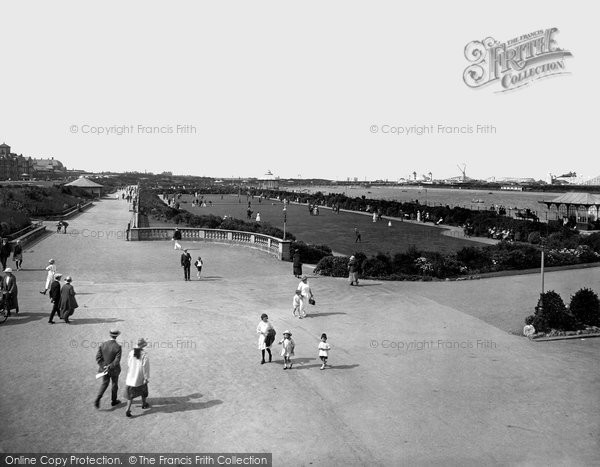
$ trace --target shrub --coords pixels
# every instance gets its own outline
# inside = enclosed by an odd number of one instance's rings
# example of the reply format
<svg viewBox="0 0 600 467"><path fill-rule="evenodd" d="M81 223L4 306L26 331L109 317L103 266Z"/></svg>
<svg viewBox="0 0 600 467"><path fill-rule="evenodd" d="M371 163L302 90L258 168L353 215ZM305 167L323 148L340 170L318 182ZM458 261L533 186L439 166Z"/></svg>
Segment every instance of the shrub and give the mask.
<svg viewBox="0 0 600 467"><path fill-rule="evenodd" d="M529 317L527 318L534 327L537 332L548 332L552 329L564 331L573 330L578 327L577 321L572 315L567 312L567 309L560 295L554 291L547 291L541 296L533 318Z"/></svg>
<svg viewBox="0 0 600 467"><path fill-rule="evenodd" d="M307 244L301 241L294 241L291 245L291 251L298 250L300 255L301 261L303 263L313 264L317 264L325 257L332 256L332 252L331 248L326 245L317 245Z"/></svg>
<svg viewBox="0 0 600 467"><path fill-rule="evenodd" d="M359 274L361 274L363 270L363 264L367 259L367 257L365 253L361 252L357 252L354 254L356 261L357 265Z"/></svg>
<svg viewBox="0 0 600 467"><path fill-rule="evenodd" d="M600 301L597 294L593 290L586 288L582 288L575 293L571 298L569 309L570 313L581 323L594 326L600 325Z"/></svg>
<svg viewBox="0 0 600 467"><path fill-rule="evenodd" d="M0 219L3 219L0 223L0 236L4 237L20 230L30 225L30 219L25 213L16 211L12 209L8 208L0 207Z"/></svg>
<svg viewBox="0 0 600 467"><path fill-rule="evenodd" d="M349 258L345 257L325 256L319 261L314 270L314 274L320 274L325 276L340 277L348 277L348 262Z"/></svg>
<svg viewBox="0 0 600 467"><path fill-rule="evenodd" d="M419 273L418 269L415 263L416 258L420 256L420 252L415 256L409 252L404 253L398 253L393 256L392 265L393 270L394 274L401 274L414 275Z"/></svg>
<svg viewBox="0 0 600 467"><path fill-rule="evenodd" d="M491 267L492 263L490 253L490 249L474 247L464 247L456 253L456 258L459 263L465 266L469 269L478 271L487 270Z"/></svg>
<svg viewBox="0 0 600 467"><path fill-rule="evenodd" d="M505 242L501 242L495 245L483 249L490 252L492 257L492 261L495 265L495 269L499 270L520 269L525 269L539 267L541 260L541 252L534 246L527 244L514 244Z"/></svg>
<svg viewBox="0 0 600 467"><path fill-rule="evenodd" d="M527 238L527 242L533 244L540 244L541 240L541 237L540 232L536 231L534 231L529 234Z"/></svg>
<svg viewBox="0 0 600 467"><path fill-rule="evenodd" d="M375 277L379 278L388 275L389 271L388 266L385 262L380 260L375 257L372 257L365 260L361 265L363 276L368 277Z"/></svg>
<svg viewBox="0 0 600 467"><path fill-rule="evenodd" d="M582 238L581 243L582 245L586 245L590 247L591 249L597 253L600 253L600 232L597 232Z"/></svg>

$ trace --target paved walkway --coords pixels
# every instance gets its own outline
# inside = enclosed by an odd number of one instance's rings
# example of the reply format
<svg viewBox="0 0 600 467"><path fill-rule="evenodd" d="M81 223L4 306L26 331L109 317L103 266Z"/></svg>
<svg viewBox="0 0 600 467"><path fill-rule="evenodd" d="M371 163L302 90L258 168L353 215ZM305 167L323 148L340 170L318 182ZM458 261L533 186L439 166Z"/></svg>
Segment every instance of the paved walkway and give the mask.
<svg viewBox="0 0 600 467"><path fill-rule="evenodd" d="M535 343L506 332L529 314L536 296L537 277L519 276L458 283L400 283L367 281L352 289L344 279L310 278L318 302L310 319L298 320L291 317L291 298L298 282L291 273L291 264L277 261L267 254L235 246L183 243L204 258L203 281L184 282L171 242L125 242L122 235L130 216L125 201L103 200L70 222L71 235L52 234L25 252L24 270L18 273L21 314L0 326L2 397L0 401L0 450L8 452L164 452L274 452L274 465L592 465L600 462L600 387L598 359L600 339ZM151 341L150 411L142 411L136 403L132 419L125 418L124 405L111 409L107 392L99 412L91 406L97 389L95 355L97 343L107 340L110 327L119 327L125 355L140 335ZM58 271L72 275L80 306L71 324L47 325L49 299L37 293L45 281L44 267L50 257L56 258ZM280 338L284 329L291 329L297 345L294 369L284 373L276 344L273 363L260 366L255 331L261 312L268 312ZM546 284L566 294L584 285L598 289L599 268L551 273ZM316 348L322 331L330 335L332 369L320 371Z"/></svg>

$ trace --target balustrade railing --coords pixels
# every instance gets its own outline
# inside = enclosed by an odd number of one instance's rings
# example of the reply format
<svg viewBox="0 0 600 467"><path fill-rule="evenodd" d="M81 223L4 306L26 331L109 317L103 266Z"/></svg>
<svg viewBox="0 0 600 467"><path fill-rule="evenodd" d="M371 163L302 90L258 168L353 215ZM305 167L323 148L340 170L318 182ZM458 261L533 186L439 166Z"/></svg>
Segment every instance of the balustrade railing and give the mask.
<svg viewBox="0 0 600 467"><path fill-rule="evenodd" d="M285 241L278 238L252 232L236 231L216 229L192 228L180 228L182 242L191 241L203 241L228 244L237 244L264 251L286 261L291 258L290 249L290 241ZM172 240L175 228L158 227L143 227L141 228L132 228L130 232L130 241L136 241Z"/></svg>

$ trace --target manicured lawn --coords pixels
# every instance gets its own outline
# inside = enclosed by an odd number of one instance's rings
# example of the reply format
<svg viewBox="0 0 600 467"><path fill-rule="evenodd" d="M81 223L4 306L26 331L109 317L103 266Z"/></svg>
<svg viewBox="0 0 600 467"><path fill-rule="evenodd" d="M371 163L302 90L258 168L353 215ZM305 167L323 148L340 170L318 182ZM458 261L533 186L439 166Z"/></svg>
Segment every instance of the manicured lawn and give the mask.
<svg viewBox="0 0 600 467"><path fill-rule="evenodd" d="M329 245L335 252L348 255L360 250L370 256L379 252L390 253L404 252L409 246L414 246L418 249L429 251L450 252L456 251L465 246L473 246L472 242L462 239L441 235L442 230L424 225L416 225L411 223L392 221L392 226L388 227L386 219L373 224L371 216L360 214L342 212L335 214L330 209L320 208L320 216L310 216L307 205L290 204L287 208L287 220L286 229L294 234L297 239L308 243ZM214 195L205 195L206 200L212 200L212 207L209 205L205 208L191 206L192 196L183 195L180 208L199 215L213 214L220 216L225 215L245 220L248 203L246 196L242 196L239 201L237 195ZM262 200L262 204L256 199L250 199L253 220L260 211L261 222L266 222L283 229L283 204L277 201ZM359 229L362 239L362 243L355 243L354 227Z"/></svg>

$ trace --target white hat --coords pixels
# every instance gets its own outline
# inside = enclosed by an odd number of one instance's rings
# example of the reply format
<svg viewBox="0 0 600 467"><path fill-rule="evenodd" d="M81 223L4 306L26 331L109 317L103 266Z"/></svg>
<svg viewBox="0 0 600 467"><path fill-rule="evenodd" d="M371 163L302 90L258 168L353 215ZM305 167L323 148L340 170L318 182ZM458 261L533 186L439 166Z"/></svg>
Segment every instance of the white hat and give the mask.
<svg viewBox="0 0 600 467"><path fill-rule="evenodd" d="M13 272L11 268L9 267L8 267L3 271L6 273L11 273Z"/></svg>
<svg viewBox="0 0 600 467"><path fill-rule="evenodd" d="M289 330L285 330L283 333L283 335L287 335L286 334L290 336L290 338L292 334Z"/></svg>

